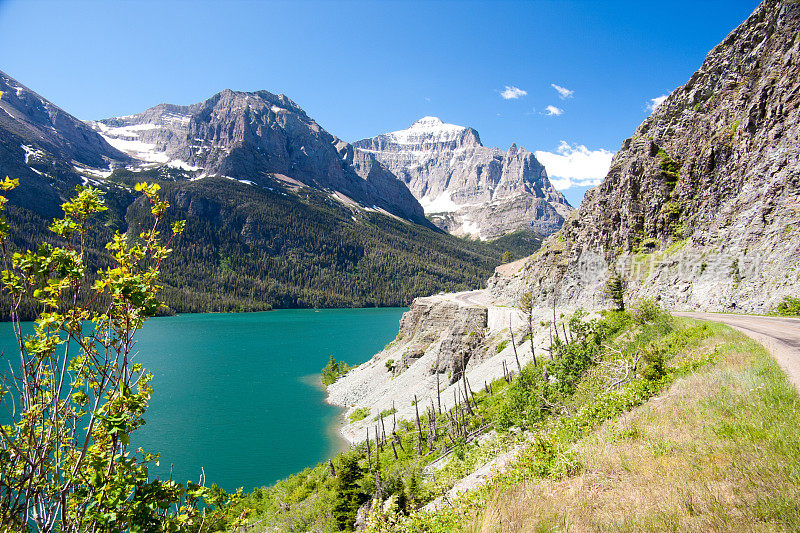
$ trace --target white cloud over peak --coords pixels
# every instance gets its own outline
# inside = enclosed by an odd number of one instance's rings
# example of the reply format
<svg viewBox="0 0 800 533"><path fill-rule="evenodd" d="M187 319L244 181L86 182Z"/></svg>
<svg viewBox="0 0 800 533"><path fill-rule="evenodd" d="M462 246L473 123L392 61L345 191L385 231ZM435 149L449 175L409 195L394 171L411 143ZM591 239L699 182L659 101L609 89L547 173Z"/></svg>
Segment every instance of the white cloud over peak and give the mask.
<svg viewBox="0 0 800 533"><path fill-rule="evenodd" d="M518 99L523 96L527 95L527 91L526 91L515 86L505 86L505 90L499 91L502 98L507 100L514 99Z"/></svg>
<svg viewBox="0 0 800 533"><path fill-rule="evenodd" d="M563 114L564 110L555 106L551 105L547 105L545 109L545 114L549 116L559 116Z"/></svg>
<svg viewBox="0 0 800 533"><path fill-rule="evenodd" d="M595 186L601 183L607 173L614 153L604 149L590 150L584 145L571 145L562 139L555 153L544 151L536 151L535 156L545 167L550 180L554 187L559 190L564 190L574 186Z"/></svg>
<svg viewBox="0 0 800 533"><path fill-rule="evenodd" d="M662 95L655 98L650 99L650 101L647 105L646 109L651 113L660 105L667 99L668 95Z"/></svg>
<svg viewBox="0 0 800 533"><path fill-rule="evenodd" d="M559 85L551 83L551 87L557 91L561 99L565 99L573 97L574 91Z"/></svg>

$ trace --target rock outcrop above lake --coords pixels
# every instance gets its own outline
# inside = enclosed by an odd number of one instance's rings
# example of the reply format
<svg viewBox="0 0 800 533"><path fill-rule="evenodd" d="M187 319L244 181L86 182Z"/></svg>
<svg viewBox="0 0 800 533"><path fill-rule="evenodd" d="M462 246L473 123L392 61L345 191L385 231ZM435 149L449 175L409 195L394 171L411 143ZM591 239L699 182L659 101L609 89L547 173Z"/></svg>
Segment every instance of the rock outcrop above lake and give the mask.
<svg viewBox="0 0 800 533"><path fill-rule="evenodd" d="M494 239L519 229L526 229L543 236L550 235L559 229L572 208L561 193L551 185L544 167L531 152L513 145L507 151L483 146L477 131L472 128L443 123L438 117L423 117L407 129L357 141L353 145L374 155L403 181L423 206L428 217L439 227L456 235L467 235L484 239Z"/></svg>
<svg viewBox="0 0 800 533"><path fill-rule="evenodd" d="M365 440L368 427L373 433L380 414L396 409L395 416L399 419L414 418L417 407L422 414L427 408L446 409L464 400L465 389L478 392L486 383L502 377L505 371L518 372L517 359L522 366L531 359L531 340L523 340L527 331L527 323L518 309L498 304L486 290L444 294L416 299L401 319L398 337L369 361L359 366L328 387L328 402L348 408L348 415L367 408L369 414L361 420L352 421L342 429L342 434L352 442ZM537 326L548 311L539 309L536 314L533 344L538 354L547 343L547 329ZM498 276L518 276L517 268L498 268ZM384 419L386 432L391 432L392 415ZM510 328L514 328L516 347L510 343Z"/></svg>
<svg viewBox="0 0 800 533"><path fill-rule="evenodd" d="M757 312L766 312L785 296L800 294L800 4L787 0L765 0L751 16L709 53L701 68L682 86L676 89L624 142L602 184L587 193L581 207L570 216L559 233L544 242L542 249L528 260L523 276L512 280L496 277L489 281L494 296L515 302L524 291L530 290L540 304L548 305L554 298L559 305L602 305L601 291L613 268L628 281L628 299L653 298L670 309Z"/></svg>

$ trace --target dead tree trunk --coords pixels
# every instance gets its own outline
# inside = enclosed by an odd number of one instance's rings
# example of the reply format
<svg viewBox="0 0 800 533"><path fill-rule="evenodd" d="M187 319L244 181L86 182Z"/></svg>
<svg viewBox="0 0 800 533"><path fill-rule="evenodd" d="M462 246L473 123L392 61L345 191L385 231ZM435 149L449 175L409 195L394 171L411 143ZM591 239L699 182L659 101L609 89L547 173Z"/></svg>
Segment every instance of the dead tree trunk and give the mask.
<svg viewBox="0 0 800 533"><path fill-rule="evenodd" d="M556 307L556 300L555 291L554 289L553 298L553 304L552 308L553 320L553 329L555 333L556 341L560 341L557 328Z"/></svg>
<svg viewBox="0 0 800 533"><path fill-rule="evenodd" d="M465 370L462 374L462 383L463 383L465 403L468 411L469 411L470 415L474 415L469 397L469 395L466 378L466 373Z"/></svg>
<svg viewBox="0 0 800 533"><path fill-rule="evenodd" d="M367 433L366 444L368 460L368 468L370 472L372 472L371 451L369 432L369 428L367 426L366 431Z"/></svg>
<svg viewBox="0 0 800 533"><path fill-rule="evenodd" d="M416 420L418 428L418 455L422 456L422 439L423 441L422 431L417 402L417 397L418 396L414 395L414 404L415 408Z"/></svg>
<svg viewBox="0 0 800 533"><path fill-rule="evenodd" d="M476 400L475 397L474 391L472 390L471 385L468 379L465 374L465 381L471 398L474 406L476 410L478 409L478 405Z"/></svg>
<svg viewBox="0 0 800 533"><path fill-rule="evenodd" d="M442 413L441 400L440 381L440 377L438 371L438 366L437 368L436 381L437 393L437 397L438 409L440 415Z"/></svg>
<svg viewBox="0 0 800 533"><path fill-rule="evenodd" d="M511 342L512 344L515 357L519 372L521 373L521 367L520 362L518 356L517 349L514 337L513 330L510 317L509 318L509 328L511 336Z"/></svg>

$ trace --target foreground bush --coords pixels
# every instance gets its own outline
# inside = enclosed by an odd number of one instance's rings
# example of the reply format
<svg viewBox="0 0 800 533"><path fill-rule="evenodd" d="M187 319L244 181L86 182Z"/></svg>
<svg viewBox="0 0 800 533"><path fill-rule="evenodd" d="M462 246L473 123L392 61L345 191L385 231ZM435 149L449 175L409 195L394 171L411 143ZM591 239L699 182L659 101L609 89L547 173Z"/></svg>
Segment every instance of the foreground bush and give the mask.
<svg viewBox="0 0 800 533"><path fill-rule="evenodd" d="M137 184L136 188L150 205L153 223L137 235L116 233L107 246L111 266L94 274L86 271L85 244L93 227L92 216L106 210L101 191L92 187L78 188L77 196L63 205L64 217L54 221L50 228L57 238L58 246L44 241L36 250L7 254L10 229L4 218L0 218L0 241L3 251L2 287L11 298L10 314L19 349L0 383L0 399L11 415L0 429L0 523L4 532L34 529L38 531L169 531L211 529L199 504L224 507L232 502L223 491L194 484L149 479L148 468L159 456L130 448L131 435L145 423L144 414L153 391L150 382L153 376L134 361L135 333L159 309L159 268L171 252L170 243L183 231L183 222L173 223L167 243L161 244L160 222L169 205L158 197L158 185ZM25 334L18 309L25 300L34 302L39 311L31 334ZM5 193L19 184L6 178L0 187ZM6 196L0 196L0 209L6 204Z"/></svg>

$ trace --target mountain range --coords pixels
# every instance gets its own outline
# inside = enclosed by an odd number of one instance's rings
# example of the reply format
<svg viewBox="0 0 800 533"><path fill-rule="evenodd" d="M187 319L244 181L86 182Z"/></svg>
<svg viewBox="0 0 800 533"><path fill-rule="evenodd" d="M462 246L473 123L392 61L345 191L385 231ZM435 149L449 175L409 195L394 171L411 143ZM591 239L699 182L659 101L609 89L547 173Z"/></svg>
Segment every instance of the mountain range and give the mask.
<svg viewBox="0 0 800 533"><path fill-rule="evenodd" d="M354 204L388 213L423 225L427 224L422 208L402 183L370 154L359 150L325 131L296 104L285 96L262 91L250 93L225 90L202 102L189 106L162 104L135 115L108 119L92 123L93 128L114 147L143 162L161 164L191 172L192 180L211 176L224 176L261 185L285 184L291 188L306 186L328 192L343 203Z"/></svg>
<svg viewBox="0 0 800 533"><path fill-rule="evenodd" d="M170 218L187 220L186 238L164 270L165 303L174 311L219 311L267 309L273 307L328 307L406 305L415 297L443 290L458 290L478 286L500 261L501 252L512 247L521 256L538 245L538 240L515 239L491 245L450 236L427 220L422 207L404 184L371 154L356 148L325 131L289 98L262 91L247 93L226 90L190 107L162 104L135 115L84 123L6 74L0 72L0 172L20 180L20 186L9 195L9 218L13 227L11 249L30 248L48 238L49 219L61 214L60 204L82 184L92 184L104 190L109 208L87 253L92 269L109 264L103 245L113 231L137 233L148 214L131 190L137 181L158 182L173 207Z"/></svg>

